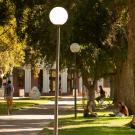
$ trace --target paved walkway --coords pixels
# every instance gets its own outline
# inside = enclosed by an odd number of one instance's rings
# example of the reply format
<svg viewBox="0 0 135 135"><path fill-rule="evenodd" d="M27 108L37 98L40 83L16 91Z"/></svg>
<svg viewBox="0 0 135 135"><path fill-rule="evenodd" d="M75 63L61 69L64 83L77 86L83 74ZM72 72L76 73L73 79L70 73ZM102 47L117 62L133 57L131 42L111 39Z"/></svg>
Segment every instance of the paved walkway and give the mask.
<svg viewBox="0 0 135 135"><path fill-rule="evenodd" d="M13 114L9 116L0 116L0 135L37 135L37 133L43 129L50 121L54 119L54 114L53 116L54 110L54 101L50 101L48 104L44 105L35 106L35 107L28 109L19 110L15 112L13 112ZM72 98L64 98L59 101L59 114L61 115L65 115L65 113L69 113L68 114L72 112L71 110L74 110L73 106L74 104L74 99Z"/></svg>

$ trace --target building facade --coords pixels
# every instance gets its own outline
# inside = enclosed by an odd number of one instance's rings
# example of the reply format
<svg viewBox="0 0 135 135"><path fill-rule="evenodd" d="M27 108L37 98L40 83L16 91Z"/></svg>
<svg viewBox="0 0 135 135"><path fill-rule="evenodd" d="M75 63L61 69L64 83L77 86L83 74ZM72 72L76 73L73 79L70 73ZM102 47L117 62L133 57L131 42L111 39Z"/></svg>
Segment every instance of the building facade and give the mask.
<svg viewBox="0 0 135 135"><path fill-rule="evenodd" d="M42 96L43 95L54 95L55 91L55 84L56 74L56 70L52 68L53 69L40 69L40 70L39 74L37 78L34 77L33 71L28 67L23 68L25 69L16 69L13 71L13 75L10 77L13 83L15 91L15 96L29 96L29 94L32 88L35 86L38 88ZM79 76L75 77L77 78L75 79L74 75L74 71L70 70L69 70L66 68L60 72L59 80L60 82L59 86L60 90L59 91L60 95L72 95L73 93L73 89L75 89L74 83L75 81L76 80L76 88L78 92L78 94L81 94L82 92L82 86L83 86L82 82L82 78Z"/></svg>
<svg viewBox="0 0 135 135"><path fill-rule="evenodd" d="M56 72L55 68L49 69L40 69L40 71L37 78L35 78L33 72L30 67L27 67L23 68L14 69L12 74L10 75L10 79L12 82L14 86L15 92L14 91L14 96L29 96L29 94L32 89L32 88L36 86L39 90L42 96L43 95L54 95L55 93L55 88ZM74 70L65 68L60 72L59 81L60 82L59 87L59 94L62 95L73 95L74 93L74 89L77 89L77 94L80 95L82 94L82 89L84 89L82 78L78 73L75 78ZM109 79L102 79L98 81L95 89L98 89L98 85L102 85L106 92L109 97L110 92ZM76 87L75 84L75 80L76 82Z"/></svg>

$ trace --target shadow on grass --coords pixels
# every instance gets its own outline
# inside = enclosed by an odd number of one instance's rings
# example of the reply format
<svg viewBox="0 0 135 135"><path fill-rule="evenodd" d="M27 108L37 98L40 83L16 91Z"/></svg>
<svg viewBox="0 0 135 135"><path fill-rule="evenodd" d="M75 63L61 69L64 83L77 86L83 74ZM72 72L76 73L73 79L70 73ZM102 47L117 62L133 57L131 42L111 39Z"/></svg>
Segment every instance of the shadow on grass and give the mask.
<svg viewBox="0 0 135 135"><path fill-rule="evenodd" d="M127 118L123 117L125 118L119 117L89 117L85 118L80 116L76 119L73 117L65 118L61 118L59 121L60 124L58 125L61 127L65 127L71 125L69 126L73 125L73 126L75 125L77 127L81 127L83 124L83 127L86 126L92 127L96 125L97 127L102 126L110 126L108 125L113 126L111 125L116 126L121 126L129 123L130 122L132 117L125 117ZM51 127L53 124L54 123L51 123Z"/></svg>
<svg viewBox="0 0 135 135"><path fill-rule="evenodd" d="M61 129L59 130L59 134L62 135L134 135L135 131L135 130L128 127L105 127L101 126L103 127L81 127L77 128ZM45 129L38 135L53 135L53 130Z"/></svg>
<svg viewBox="0 0 135 135"><path fill-rule="evenodd" d="M77 126L82 125L84 124L82 123L89 124L95 121L95 119L87 119L83 120L83 123L82 121L78 121L78 120L73 122L72 123L73 119L71 119L67 121L62 120L64 121L60 121L60 127L63 127L65 125L72 125L70 124L75 125L79 125Z"/></svg>
<svg viewBox="0 0 135 135"><path fill-rule="evenodd" d="M27 107L32 107L39 104L34 103L22 102L14 102L13 105L13 111L19 110L24 108ZM2 102L4 103L0 103L0 114L6 114L7 112L7 106L6 102Z"/></svg>
<svg viewBox="0 0 135 135"><path fill-rule="evenodd" d="M132 129L127 127L84 127L86 128L81 127L83 128L64 129L60 130L60 134L63 135L86 135L90 134L95 135L133 135L135 132L135 130Z"/></svg>

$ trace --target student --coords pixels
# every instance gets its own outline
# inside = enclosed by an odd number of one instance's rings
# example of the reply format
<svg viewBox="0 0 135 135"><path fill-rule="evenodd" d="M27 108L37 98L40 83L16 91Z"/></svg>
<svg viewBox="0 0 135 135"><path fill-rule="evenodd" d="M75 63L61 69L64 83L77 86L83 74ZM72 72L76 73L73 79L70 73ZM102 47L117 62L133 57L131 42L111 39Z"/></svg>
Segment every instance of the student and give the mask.
<svg viewBox="0 0 135 135"><path fill-rule="evenodd" d="M103 99L105 98L105 92L100 84L99 89L100 96L96 98L97 103L98 102Z"/></svg>
<svg viewBox="0 0 135 135"><path fill-rule="evenodd" d="M5 87L4 94L4 99L6 100L7 104L7 110L9 116L12 112L13 96L14 88L13 87L10 80L9 79Z"/></svg>
<svg viewBox="0 0 135 135"><path fill-rule="evenodd" d="M131 128L134 128L135 130L135 115L134 115L131 122L130 123Z"/></svg>
<svg viewBox="0 0 135 135"><path fill-rule="evenodd" d="M90 116L89 111L89 109L88 108L84 108L83 116L85 117L89 117Z"/></svg>
<svg viewBox="0 0 135 135"><path fill-rule="evenodd" d="M122 102L118 102L118 110L116 114L116 116L128 116L129 114L127 106Z"/></svg>
<svg viewBox="0 0 135 135"><path fill-rule="evenodd" d="M83 116L86 117L96 117L97 115L94 111L93 113L94 102L92 101L88 101L87 104L86 108L84 108Z"/></svg>

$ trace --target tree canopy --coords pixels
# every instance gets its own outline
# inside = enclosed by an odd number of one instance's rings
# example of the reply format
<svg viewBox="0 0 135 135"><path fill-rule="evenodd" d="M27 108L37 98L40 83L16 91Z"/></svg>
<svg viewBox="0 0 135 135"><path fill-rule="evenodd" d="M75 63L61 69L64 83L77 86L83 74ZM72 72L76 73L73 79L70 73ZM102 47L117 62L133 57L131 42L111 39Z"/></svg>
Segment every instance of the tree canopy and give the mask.
<svg viewBox="0 0 135 135"><path fill-rule="evenodd" d="M25 50L26 54L26 58L25 59L26 63L30 63L34 65L39 62L39 58L45 60L45 63L53 63L55 60L56 38L56 27L51 24L49 20L49 13L51 9L55 6L62 6L67 9L69 14L69 18L66 24L61 27L61 67L68 66L73 63L72 54L69 49L70 44L74 42L79 43L82 47L82 53L80 53L79 59L86 63L87 59L89 60L88 66L90 65L91 69L96 69L92 65L96 67L103 67L107 64L111 68L115 65L110 65L114 62L112 59L113 56L110 56L110 52L118 52L116 51L112 51L116 48L120 48L112 46L113 42L108 40L112 40L112 34L116 34L119 30L117 29L126 29L123 27L114 27L116 23L121 25L122 21L118 23L118 18L120 18L122 12L125 7L121 0L118 1L114 0L110 2L103 0L90 0L79 1L75 0L71 1L63 1L65 2L59 0L51 2L47 0L46 1L38 0L28 0L30 1L21 0L23 1L13 0L15 7L15 16L17 21L17 25L16 30L18 35L22 41L22 39L27 41L27 46ZM100 66L96 66L90 62L94 61L97 64L95 60L97 57L100 62ZM91 50L92 48L94 55L96 51L100 57L96 56L95 58L91 57ZM117 4L116 8L112 7ZM103 59L104 60L100 60L102 55ZM107 70L102 71L105 73ZM104 76L101 74L98 76ZM102 66L101 64L102 61ZM110 68L109 71L110 73Z"/></svg>
<svg viewBox="0 0 135 135"><path fill-rule="evenodd" d="M0 68L5 74L13 69L13 67L18 67L23 64L24 60L23 43L18 40L18 37L16 33L16 20L14 16L14 7L11 2L12 1L6 0L4 1L0 1L0 8L1 12L0 21Z"/></svg>
<svg viewBox="0 0 135 135"><path fill-rule="evenodd" d="M27 45L25 49L25 55L26 53L25 60L26 64L32 64L36 66L39 61L45 60L45 63L53 63L55 60L56 38L56 27L51 24L49 20L49 13L51 9L55 6L62 6L67 9L69 14L69 18L66 24L61 27L61 67L69 66L73 63L72 54L69 48L71 43L76 42L80 44L82 48L82 52L79 54L78 58L80 61L80 70L82 65L85 63L86 67L91 67L88 70L94 69L97 72L94 68L101 67L106 67L106 69L103 68L103 74L98 73L99 77L95 77L97 78L101 77L105 74L111 72L112 68L115 67L114 61L114 57L118 54L116 50L121 50L120 47L111 44L116 44L117 42L114 43L114 39L118 39L113 37L119 36L115 33L122 33L126 31L121 30L126 28L121 25L122 21L118 21L124 8L120 6L122 1L121 0L117 1L113 0L114 1L109 2L105 0L88 0L80 1L74 0L70 1L68 0L63 2L59 0L51 2L48 0L44 1L40 0L28 0L30 1L24 0L19 1L17 0L6 0L6 3L14 4L9 9L14 11L12 13L16 19L16 25L15 29L20 40L17 40L21 42L27 41L24 43ZM114 5L117 4L117 8L112 8L111 4ZM109 52L113 52L112 54L116 54L112 56ZM115 27L118 23L119 27ZM121 42L117 40L120 44L121 46ZM93 77L93 75L92 74L89 76ZM126 40L121 40L122 41Z"/></svg>

